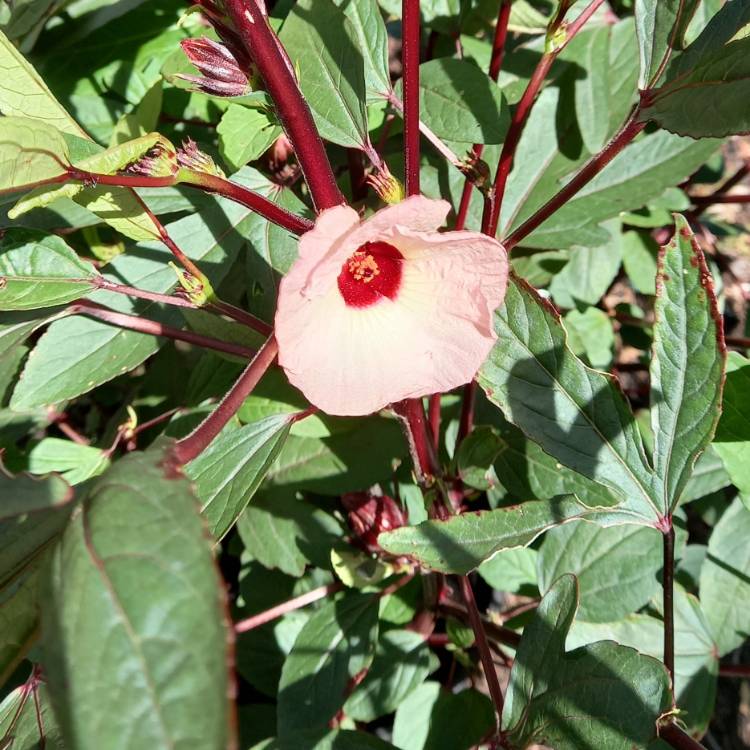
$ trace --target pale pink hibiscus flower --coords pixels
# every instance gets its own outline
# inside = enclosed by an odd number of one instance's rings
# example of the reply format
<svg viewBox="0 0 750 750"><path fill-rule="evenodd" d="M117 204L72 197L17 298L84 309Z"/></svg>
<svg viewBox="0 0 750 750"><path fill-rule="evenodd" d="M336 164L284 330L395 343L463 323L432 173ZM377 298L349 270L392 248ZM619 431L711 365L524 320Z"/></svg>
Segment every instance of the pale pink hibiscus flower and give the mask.
<svg viewBox="0 0 750 750"><path fill-rule="evenodd" d="M363 222L351 207L341 206L321 212L313 229L301 237L298 258L281 282L275 324L280 363L292 384L301 390L311 403L330 415L367 415L400 400L451 390L472 380L496 340L492 319L505 294L508 271L507 253L498 241L480 233L461 231L439 233L450 208L448 202L415 196L381 210Z"/></svg>

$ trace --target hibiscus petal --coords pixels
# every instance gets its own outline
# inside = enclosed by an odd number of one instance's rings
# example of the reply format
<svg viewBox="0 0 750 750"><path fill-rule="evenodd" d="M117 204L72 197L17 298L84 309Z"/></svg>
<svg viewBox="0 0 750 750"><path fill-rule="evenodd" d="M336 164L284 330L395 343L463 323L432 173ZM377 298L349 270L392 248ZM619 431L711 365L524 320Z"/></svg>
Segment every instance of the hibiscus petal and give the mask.
<svg viewBox="0 0 750 750"><path fill-rule="evenodd" d="M276 332L280 350L279 360L290 380L311 402L330 415L361 415L371 413L399 400L449 390L470 381L490 351L496 337L492 325L492 313L502 302L507 282L507 255L497 240L472 232L443 233L416 231L411 227L381 221L378 236L366 231L367 240L388 240L404 254L402 283L394 300L386 298L366 308L347 307L327 267L325 283L317 284L319 268L298 268L297 262L282 283L276 320ZM328 257L336 256L340 268L352 241L371 222L367 222L328 250ZM313 293L307 278L308 272L317 278ZM439 203L420 198L420 203Z"/></svg>

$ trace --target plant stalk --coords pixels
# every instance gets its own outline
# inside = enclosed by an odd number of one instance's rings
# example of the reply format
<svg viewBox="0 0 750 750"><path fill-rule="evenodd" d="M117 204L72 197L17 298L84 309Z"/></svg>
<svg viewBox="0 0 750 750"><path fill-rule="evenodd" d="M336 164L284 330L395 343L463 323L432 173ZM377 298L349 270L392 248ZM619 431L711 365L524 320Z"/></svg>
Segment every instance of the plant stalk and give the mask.
<svg viewBox="0 0 750 750"><path fill-rule="evenodd" d="M669 529L663 532L663 582L664 636L664 663L670 675L673 686L674 684L674 553L675 531L669 517Z"/></svg>
<svg viewBox="0 0 750 750"><path fill-rule="evenodd" d="M675 723L669 723L659 728L659 735L662 740L677 750L705 750L704 746L695 740Z"/></svg>
<svg viewBox="0 0 750 750"><path fill-rule="evenodd" d="M308 219L287 210L256 192L237 183L219 176L206 173L182 170L180 184L201 188L208 192L227 198L247 207L273 223L278 225L297 235L301 235L313 228L314 223Z"/></svg>
<svg viewBox="0 0 750 750"><path fill-rule="evenodd" d="M343 584L337 581L327 585L319 587L248 618L235 623L234 629L236 634L247 632L276 619L292 611L299 609L328 596L344 588Z"/></svg>
<svg viewBox="0 0 750 750"><path fill-rule="evenodd" d="M472 587L468 576L458 576L461 591L467 608L468 616L474 635L490 693L495 706L497 719L496 725L499 729L502 717L504 700L484 628L481 619L476 603Z"/></svg>
<svg viewBox="0 0 750 750"><path fill-rule="evenodd" d="M210 444L241 406L245 399L249 395L276 358L278 347L275 337L271 335L264 344L211 414L189 435L177 442L173 449L170 462L173 467L186 464L194 459Z"/></svg>
<svg viewBox="0 0 750 750"><path fill-rule="evenodd" d="M420 0L402 0L402 47L404 140L405 188L407 196L420 194L420 146L419 85L420 45L421 38L420 19Z"/></svg>
<svg viewBox="0 0 750 750"><path fill-rule="evenodd" d="M646 126L646 122L637 120L641 110L636 106L624 125L606 146L598 154L594 155L568 183L503 241L506 250L510 251L566 203L622 151Z"/></svg>
<svg viewBox="0 0 750 750"><path fill-rule="evenodd" d="M517 147L534 103L551 66L562 51L576 35L604 0L592 0L580 15L565 29L565 40L542 55L534 71L527 87L513 114L508 132L507 132L497 167L493 189L486 201L482 222L482 232L494 237L497 233L501 207L509 176L512 168ZM563 24L563 13L555 16L547 34L548 39L553 38Z"/></svg>
<svg viewBox="0 0 750 750"><path fill-rule="evenodd" d="M293 145L303 174L308 185L313 202L318 212L345 203L344 198L338 187L329 161L309 107L302 94L289 62L277 37L271 28L260 4L254 0L225 0L225 8L244 47L255 64L276 107L277 114L286 133Z"/></svg>
<svg viewBox="0 0 750 750"><path fill-rule="evenodd" d="M186 330L179 329L137 316L115 311L102 305L86 300L79 300L67 308L68 314L79 314L94 318L118 327L154 336L169 338L246 359L252 358L256 353L252 350L240 345L215 339Z"/></svg>

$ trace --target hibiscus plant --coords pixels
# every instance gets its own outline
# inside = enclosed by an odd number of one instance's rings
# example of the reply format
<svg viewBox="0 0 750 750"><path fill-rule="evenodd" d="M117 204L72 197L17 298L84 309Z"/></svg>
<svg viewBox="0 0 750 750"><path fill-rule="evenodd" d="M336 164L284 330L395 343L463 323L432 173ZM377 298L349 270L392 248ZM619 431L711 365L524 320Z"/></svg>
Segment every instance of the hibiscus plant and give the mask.
<svg viewBox="0 0 750 750"><path fill-rule="evenodd" d="M594 749L736 747L740 680L750 675L750 367L746 354L747 247L750 108L750 1L727 0L194 0L1 0L0 22L0 750L345 750Z"/></svg>

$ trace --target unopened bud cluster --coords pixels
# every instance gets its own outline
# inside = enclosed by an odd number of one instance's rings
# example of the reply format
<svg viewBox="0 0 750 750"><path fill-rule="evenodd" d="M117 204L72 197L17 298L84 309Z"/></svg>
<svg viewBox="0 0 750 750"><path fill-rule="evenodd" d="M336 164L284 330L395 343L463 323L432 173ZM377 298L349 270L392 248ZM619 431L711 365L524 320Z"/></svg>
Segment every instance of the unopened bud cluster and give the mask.
<svg viewBox="0 0 750 750"><path fill-rule="evenodd" d="M186 39L181 42L182 48L189 60L198 70L202 75L177 74L177 77L190 83L199 91L216 96L233 97L242 96L250 92L251 88L247 74L243 70L235 57L225 45L205 37L193 39Z"/></svg>
<svg viewBox="0 0 750 750"><path fill-rule="evenodd" d="M355 536L355 542L364 550L371 553L382 553L383 551L377 541L380 533L398 528L405 525L407 521L405 514L397 502L392 498L386 495L378 496L368 492L345 493L342 497L342 503L347 512L348 523Z"/></svg>

